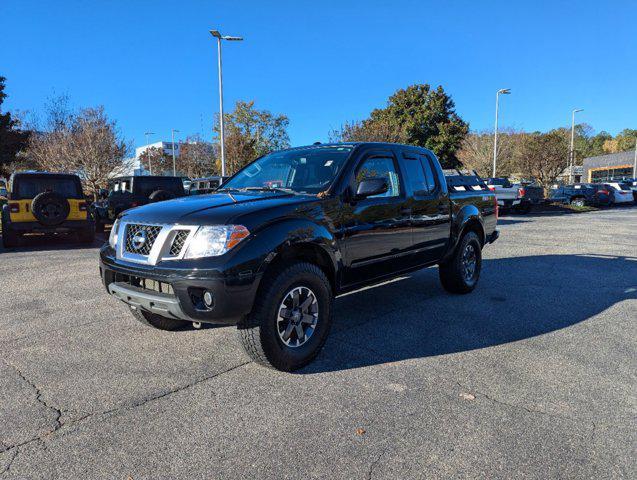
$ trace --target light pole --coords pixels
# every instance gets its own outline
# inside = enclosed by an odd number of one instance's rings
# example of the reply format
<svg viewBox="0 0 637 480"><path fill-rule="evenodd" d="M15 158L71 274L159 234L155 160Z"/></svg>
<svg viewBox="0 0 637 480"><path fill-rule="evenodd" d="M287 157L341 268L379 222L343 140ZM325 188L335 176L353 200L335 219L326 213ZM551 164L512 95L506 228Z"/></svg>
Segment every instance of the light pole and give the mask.
<svg viewBox="0 0 637 480"><path fill-rule="evenodd" d="M218 79L219 87L220 109L220 140L221 162L222 171L221 172L222 176L225 176L225 156L224 133L224 124L223 101L223 92L222 69L222 45L221 47L222 40L233 41L242 41L243 37L221 35L218 30L210 30L211 35L217 39L218 49Z"/></svg>
<svg viewBox="0 0 637 480"><path fill-rule="evenodd" d="M511 93L510 89L501 89L496 92L496 100L495 117L494 140L493 165L493 169L492 176L494 177L496 176L497 154L497 146L498 124L499 94L509 94Z"/></svg>
<svg viewBox="0 0 637 480"><path fill-rule="evenodd" d="M571 140L570 144L569 161L569 183L574 183L574 176L573 172L574 166L574 137L575 117L575 113L583 111L583 109L573 109L572 112Z"/></svg>
<svg viewBox="0 0 637 480"><path fill-rule="evenodd" d="M149 174L152 175L152 163L150 158L149 145L149 136L153 135L156 133L148 131L144 133L146 137L146 154L148 159L149 169Z"/></svg>
<svg viewBox="0 0 637 480"><path fill-rule="evenodd" d="M635 147L635 151L633 169L633 179L636 180L637 180L637 138L636 140Z"/></svg>
<svg viewBox="0 0 637 480"><path fill-rule="evenodd" d="M172 150L173 170L173 176L176 176L176 170L175 151L175 147L174 134L175 132L179 133L179 130L173 129L171 129L172 145Z"/></svg>

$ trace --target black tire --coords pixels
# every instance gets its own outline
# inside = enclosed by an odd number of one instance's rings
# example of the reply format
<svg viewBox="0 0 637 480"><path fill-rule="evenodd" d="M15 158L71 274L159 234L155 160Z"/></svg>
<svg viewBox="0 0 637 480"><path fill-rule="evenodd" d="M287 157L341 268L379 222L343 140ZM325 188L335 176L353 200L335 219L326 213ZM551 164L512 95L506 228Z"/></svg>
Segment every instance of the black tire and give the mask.
<svg viewBox="0 0 637 480"><path fill-rule="evenodd" d="M7 223L3 221L2 224L2 240L4 248L14 248L19 246L20 242L20 235L15 232L9 227Z"/></svg>
<svg viewBox="0 0 637 480"><path fill-rule="evenodd" d="M178 320L168 318L136 308L130 307L130 310L132 314L138 321L147 326L166 331L174 331L185 327L189 322Z"/></svg>
<svg viewBox="0 0 637 480"><path fill-rule="evenodd" d="M570 200L570 205L578 207L582 207L585 206L585 199L581 197L575 197Z"/></svg>
<svg viewBox="0 0 637 480"><path fill-rule="evenodd" d="M91 244L94 242L95 238L95 230L97 229L92 226L88 228L78 232L78 238L81 243Z"/></svg>
<svg viewBox="0 0 637 480"><path fill-rule="evenodd" d="M158 202L168 200L175 198L175 196L173 192L166 190L157 190L153 192L152 192L149 197L150 202Z"/></svg>
<svg viewBox="0 0 637 480"><path fill-rule="evenodd" d="M472 292L477 284L480 276L482 256L481 255L481 243L476 232L469 231L463 236L458 245L451 258L445 262L439 265L439 276L444 289L452 293L464 294ZM475 265L473 269L473 273L469 275L465 267L465 257L468 253L468 249L472 249L475 260Z"/></svg>
<svg viewBox="0 0 637 480"><path fill-rule="evenodd" d="M263 287L258 293L252 312L238 324L238 334L243 346L250 357L258 363L264 366L284 371L294 371L310 363L320 351L326 341L332 322L334 298L330 283L322 270L316 265L309 263L296 263L277 270L262 280ZM288 336L287 341L283 339L288 331L281 331L286 321L288 328L293 321L292 315L285 320L279 316L285 302L296 289L309 291L304 299L313 301L309 308L316 306L314 327L304 321L306 315L300 310L295 320L306 337L300 339L296 332L297 327L293 327ZM296 297L297 309L302 309L304 302ZM299 345L287 345L284 341L295 342ZM314 297L315 302L309 298Z"/></svg>
<svg viewBox="0 0 637 480"><path fill-rule="evenodd" d="M96 220L95 225L95 232L98 233L104 233L104 230L105 224L98 220Z"/></svg>
<svg viewBox="0 0 637 480"><path fill-rule="evenodd" d="M532 204L529 202L524 202L516 206L516 212L520 214L529 214L532 208Z"/></svg>
<svg viewBox="0 0 637 480"><path fill-rule="evenodd" d="M39 223L46 226L53 226L58 225L67 219L70 211L70 205L67 199L60 195L54 192L42 192L35 196L31 204L31 209L32 213Z"/></svg>

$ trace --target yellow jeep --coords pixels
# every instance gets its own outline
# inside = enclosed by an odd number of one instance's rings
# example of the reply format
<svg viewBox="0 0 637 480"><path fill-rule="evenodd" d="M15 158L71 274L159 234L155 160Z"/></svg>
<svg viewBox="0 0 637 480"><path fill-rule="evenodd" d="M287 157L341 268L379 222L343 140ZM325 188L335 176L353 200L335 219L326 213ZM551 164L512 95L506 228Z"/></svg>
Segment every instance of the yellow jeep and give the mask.
<svg viewBox="0 0 637 480"><path fill-rule="evenodd" d="M92 243L94 239L94 222L88 211L88 206L83 193L80 179L77 175L39 172L20 172L12 175L9 180L8 189L8 203L2 206L2 231L3 247L8 248L18 246L23 235L29 233L76 233L82 243Z"/></svg>

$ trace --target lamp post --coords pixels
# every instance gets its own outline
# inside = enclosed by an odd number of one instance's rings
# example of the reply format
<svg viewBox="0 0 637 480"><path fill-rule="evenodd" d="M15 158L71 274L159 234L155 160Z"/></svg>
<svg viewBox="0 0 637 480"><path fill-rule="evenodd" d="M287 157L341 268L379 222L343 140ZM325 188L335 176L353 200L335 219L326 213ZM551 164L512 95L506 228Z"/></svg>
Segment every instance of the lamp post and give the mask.
<svg viewBox="0 0 637 480"><path fill-rule="evenodd" d="M176 176L176 168L175 151L175 147L174 134L175 132L179 133L179 130L173 129L171 129L172 146L172 150L173 170L173 176Z"/></svg>
<svg viewBox="0 0 637 480"><path fill-rule="evenodd" d="M220 175L225 176L225 156L224 133L224 124L223 101L223 91L222 68L222 40L233 41L243 41L242 37L222 35L218 30L210 30L210 34L217 39L218 53L218 78L219 88L220 110L220 140L221 162L222 171Z"/></svg>
<svg viewBox="0 0 637 480"><path fill-rule="evenodd" d="M575 113L583 111L583 109L573 109L572 112L571 140L570 144L569 161L569 183L574 183L574 171L573 173L574 165L574 141Z"/></svg>
<svg viewBox="0 0 637 480"><path fill-rule="evenodd" d="M636 140L635 147L635 151L633 169L633 179L636 180L637 180L637 138Z"/></svg>
<svg viewBox="0 0 637 480"><path fill-rule="evenodd" d="M155 134L154 132L150 132L148 131L144 133L146 137L146 153L148 158L149 170L149 174L152 175L152 163L150 158L149 147L149 138L150 136Z"/></svg>
<svg viewBox="0 0 637 480"><path fill-rule="evenodd" d="M493 169L492 176L494 177L496 176L497 156L497 146L498 124L499 97L500 94L509 94L511 93L510 89L501 89L496 92L496 100L495 117L494 140L493 165Z"/></svg>

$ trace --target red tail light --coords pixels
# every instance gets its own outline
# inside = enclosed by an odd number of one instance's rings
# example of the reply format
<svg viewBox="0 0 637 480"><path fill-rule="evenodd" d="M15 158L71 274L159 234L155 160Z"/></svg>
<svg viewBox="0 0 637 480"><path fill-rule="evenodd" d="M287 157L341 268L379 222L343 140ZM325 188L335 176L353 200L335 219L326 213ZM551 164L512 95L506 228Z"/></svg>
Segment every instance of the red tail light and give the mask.
<svg viewBox="0 0 637 480"><path fill-rule="evenodd" d="M495 187L493 186L488 186L489 190L495 192Z"/></svg>
<svg viewBox="0 0 637 480"><path fill-rule="evenodd" d="M133 207L137 207L138 205L138 203L136 202L132 202L131 204L131 208Z"/></svg>
<svg viewBox="0 0 637 480"><path fill-rule="evenodd" d="M524 197L526 193L526 190L523 188L519 188L518 192L520 197Z"/></svg>
<svg viewBox="0 0 637 480"><path fill-rule="evenodd" d="M85 202L80 202L78 206L79 207L79 211L87 211L87 203Z"/></svg>
<svg viewBox="0 0 637 480"><path fill-rule="evenodd" d="M609 191L607 190L600 190L599 189L598 194L609 195Z"/></svg>
<svg viewBox="0 0 637 480"><path fill-rule="evenodd" d="M19 213L20 209L19 203L9 203L9 207L10 213Z"/></svg>

